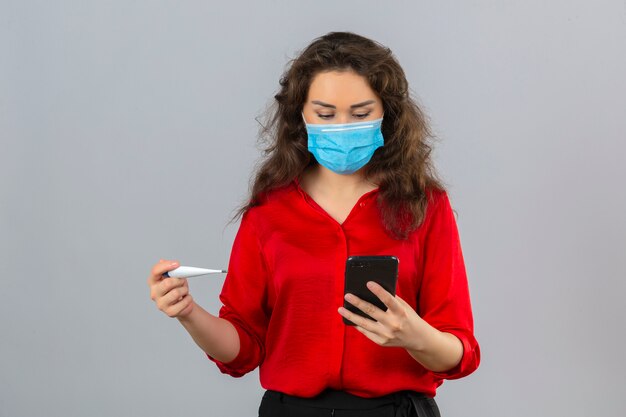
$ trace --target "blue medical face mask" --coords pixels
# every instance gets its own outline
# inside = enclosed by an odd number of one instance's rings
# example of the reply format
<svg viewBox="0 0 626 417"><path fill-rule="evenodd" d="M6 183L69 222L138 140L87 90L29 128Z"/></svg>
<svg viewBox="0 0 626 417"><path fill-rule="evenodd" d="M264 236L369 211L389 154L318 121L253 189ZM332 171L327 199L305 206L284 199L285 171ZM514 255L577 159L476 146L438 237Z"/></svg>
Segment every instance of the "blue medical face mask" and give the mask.
<svg viewBox="0 0 626 417"><path fill-rule="evenodd" d="M381 130L382 117L376 120L342 124L309 124L305 122L308 138L308 149L321 165L339 174L352 174L368 163L376 150L384 145L384 141Z"/></svg>

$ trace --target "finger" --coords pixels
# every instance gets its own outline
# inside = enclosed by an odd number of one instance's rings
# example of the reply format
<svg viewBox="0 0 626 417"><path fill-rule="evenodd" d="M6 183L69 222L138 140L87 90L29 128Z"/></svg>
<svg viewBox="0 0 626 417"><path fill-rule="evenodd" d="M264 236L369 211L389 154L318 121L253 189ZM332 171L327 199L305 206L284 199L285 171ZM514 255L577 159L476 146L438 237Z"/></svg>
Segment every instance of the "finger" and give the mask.
<svg viewBox="0 0 626 417"><path fill-rule="evenodd" d="M178 315L185 311L189 309L189 308L194 302L193 298L190 293L187 295L186 295L180 303L181 304L181 308L177 315Z"/></svg>
<svg viewBox="0 0 626 417"><path fill-rule="evenodd" d="M159 307L163 309L167 308L175 304L181 300L185 296L189 293L189 289L184 286L180 286L175 288L174 288L169 291L164 295L163 295L159 301Z"/></svg>
<svg viewBox="0 0 626 417"><path fill-rule="evenodd" d="M370 330L371 331L375 331L376 327L378 324L376 321L366 318L352 312L344 307L340 307L338 310L341 315L356 325Z"/></svg>
<svg viewBox="0 0 626 417"><path fill-rule="evenodd" d="M385 312L378 307L364 300L353 294L347 293L344 298L347 301L377 321L380 321L384 319Z"/></svg>
<svg viewBox="0 0 626 417"><path fill-rule="evenodd" d="M375 294L392 313L401 313L403 310L394 296L385 289L379 284L373 281L369 281L367 284L368 289Z"/></svg>
<svg viewBox="0 0 626 417"><path fill-rule="evenodd" d="M154 287L154 292L157 297L162 297L164 296L174 289L185 285L186 278L169 278L163 280Z"/></svg>
<svg viewBox="0 0 626 417"><path fill-rule="evenodd" d="M189 294L189 289L183 285L174 289L167 294L166 297L170 297L171 300L170 305L174 305L182 300L185 296Z"/></svg>
<svg viewBox="0 0 626 417"><path fill-rule="evenodd" d="M354 326L356 330L357 330L363 334L371 340L379 345L383 345L385 343L385 339L378 334L369 330L366 329L360 326Z"/></svg>
<svg viewBox="0 0 626 417"><path fill-rule="evenodd" d="M171 261L163 260L159 262L152 267L151 273L148 279L149 284L154 284L164 279L162 276L164 273L174 269L178 267L179 263L176 261Z"/></svg>
<svg viewBox="0 0 626 417"><path fill-rule="evenodd" d="M178 302L171 306L166 310L166 314L171 317L176 317L183 311L188 308L193 301L192 295L187 294Z"/></svg>
<svg viewBox="0 0 626 417"><path fill-rule="evenodd" d="M153 282L157 282L163 279L163 274L177 268L181 265L176 261L170 261L161 259L162 260L155 264L150 272L150 278Z"/></svg>

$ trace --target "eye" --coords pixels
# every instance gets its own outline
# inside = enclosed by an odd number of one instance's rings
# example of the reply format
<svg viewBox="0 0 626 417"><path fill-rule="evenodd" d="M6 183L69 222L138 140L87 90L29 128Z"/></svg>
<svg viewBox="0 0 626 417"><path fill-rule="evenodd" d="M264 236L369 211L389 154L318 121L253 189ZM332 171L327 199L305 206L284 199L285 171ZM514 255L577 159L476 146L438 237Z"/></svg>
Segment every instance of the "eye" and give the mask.
<svg viewBox="0 0 626 417"><path fill-rule="evenodd" d="M318 114L318 117L322 119L329 119L333 117L333 115L328 115Z"/></svg>
<svg viewBox="0 0 626 417"><path fill-rule="evenodd" d="M361 114L355 114L354 117L358 119L363 119L368 117L371 113L372 112L367 112L369 113Z"/></svg>

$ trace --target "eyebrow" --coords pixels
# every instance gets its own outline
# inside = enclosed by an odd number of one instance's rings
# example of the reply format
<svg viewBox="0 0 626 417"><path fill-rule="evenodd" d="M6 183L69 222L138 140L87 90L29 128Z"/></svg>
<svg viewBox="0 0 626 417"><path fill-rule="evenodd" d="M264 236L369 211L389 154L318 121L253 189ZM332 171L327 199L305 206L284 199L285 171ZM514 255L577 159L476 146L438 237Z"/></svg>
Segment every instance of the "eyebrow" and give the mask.
<svg viewBox="0 0 626 417"><path fill-rule="evenodd" d="M351 105L350 108L356 108L365 106L371 104L375 103L375 100L368 100L363 102ZM314 100L310 102L313 104L322 105L320 106L336 109L336 106L331 104L326 103L316 100Z"/></svg>

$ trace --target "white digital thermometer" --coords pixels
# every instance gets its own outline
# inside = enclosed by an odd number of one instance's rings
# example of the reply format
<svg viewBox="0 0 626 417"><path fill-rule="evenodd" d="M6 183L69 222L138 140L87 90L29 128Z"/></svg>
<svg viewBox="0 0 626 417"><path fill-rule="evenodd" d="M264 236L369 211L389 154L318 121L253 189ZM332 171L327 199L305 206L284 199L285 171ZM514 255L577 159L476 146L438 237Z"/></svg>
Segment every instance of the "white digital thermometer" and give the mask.
<svg viewBox="0 0 626 417"><path fill-rule="evenodd" d="M204 275L210 274L221 273L226 273L226 270L209 269L187 266L180 266L172 270L164 273L163 276L165 278L173 277L174 278L186 278Z"/></svg>

